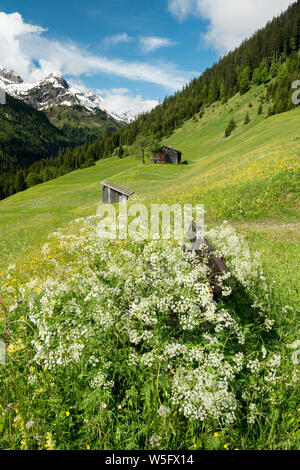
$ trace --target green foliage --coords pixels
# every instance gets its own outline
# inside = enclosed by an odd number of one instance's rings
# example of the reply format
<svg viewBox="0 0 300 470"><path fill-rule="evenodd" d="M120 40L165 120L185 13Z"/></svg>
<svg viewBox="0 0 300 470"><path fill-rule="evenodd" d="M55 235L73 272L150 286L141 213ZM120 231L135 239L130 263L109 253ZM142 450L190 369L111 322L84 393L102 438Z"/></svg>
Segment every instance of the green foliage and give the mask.
<svg viewBox="0 0 300 470"><path fill-rule="evenodd" d="M120 123L109 117L106 112L99 110L92 114L83 107L78 105L74 106L60 106L51 108L46 111L49 120L58 128L62 130L64 135L72 142L77 145L81 145L87 143L91 143L99 137L108 131L112 132L122 127Z"/></svg>
<svg viewBox="0 0 300 470"><path fill-rule="evenodd" d="M271 79L277 77L280 67L280 63L274 59L272 60L272 64L270 68L269 73Z"/></svg>
<svg viewBox="0 0 300 470"><path fill-rule="evenodd" d="M249 114L249 113L248 111L245 118L244 125L250 124L249 123L251 122Z"/></svg>
<svg viewBox="0 0 300 470"><path fill-rule="evenodd" d="M250 80L251 70L249 66L242 71L242 72L238 74L239 90L241 94L245 94L250 88Z"/></svg>
<svg viewBox="0 0 300 470"><path fill-rule="evenodd" d="M95 166L95 161L92 159L90 158L84 162L81 166L82 169L92 167L90 166Z"/></svg>
<svg viewBox="0 0 300 470"><path fill-rule="evenodd" d="M229 137L236 128L236 122L234 118L233 118L228 122L225 132L225 136L226 138Z"/></svg>
<svg viewBox="0 0 300 470"><path fill-rule="evenodd" d="M268 68L266 64L266 60L264 59L263 59L260 64L259 67L254 70L252 79L254 84L257 85L261 85L259 84L266 83L269 79L269 75Z"/></svg>
<svg viewBox="0 0 300 470"><path fill-rule="evenodd" d="M28 188L29 188L38 184L42 183L43 181L40 176L35 173L29 173L26 178L26 184Z"/></svg>
<svg viewBox="0 0 300 470"><path fill-rule="evenodd" d="M286 63L282 63L280 67L277 75L278 79L282 80L283 79L287 77L288 77L289 74L288 69Z"/></svg>
<svg viewBox="0 0 300 470"><path fill-rule="evenodd" d="M284 68L282 68L283 73L278 75L278 79L271 84L268 88L267 98L273 102L272 109L273 114L279 114L294 108L295 106L292 100L292 95L295 91L292 87L293 82L299 79L299 72L289 73L287 72L287 68L284 63ZM300 72L300 56L298 62L298 69Z"/></svg>
<svg viewBox="0 0 300 470"><path fill-rule="evenodd" d="M159 142L155 137L147 135L143 135L139 134L136 139L134 144L137 149L142 153L142 161L145 166L145 153L147 149L151 154L153 154L158 151L161 146Z"/></svg>
<svg viewBox="0 0 300 470"><path fill-rule="evenodd" d="M50 237L42 253L35 257L31 272L25 273L12 266L3 273L4 281L1 291L3 315L0 319L0 334L7 342L7 363L0 370L1 415L0 446L5 449L40 450L73 450L216 449L297 449L297 367L292 362L288 345L295 339L290 329L297 312L290 305L283 307L266 281L259 258L250 253L246 240L227 224L207 230L207 236L226 258L232 276L230 280L220 279L224 294L216 303L211 293L211 280L195 253L183 254L181 242L165 241L148 242L100 241L92 220L87 218ZM20 289L23 300L15 304L14 291ZM204 325L209 318L209 331Z"/></svg>
<svg viewBox="0 0 300 470"><path fill-rule="evenodd" d="M68 140L63 136L62 132L51 124L44 113L37 111L24 103L7 95L7 105L0 105L0 141L1 145L0 158L0 175L4 172L10 172L27 166L43 157L53 154L58 153L59 148L63 148L67 146Z"/></svg>
<svg viewBox="0 0 300 470"><path fill-rule="evenodd" d="M86 144L82 146L78 146L72 150L68 146L64 149L61 148L57 157L53 158L43 158L14 174L8 172L0 174L0 198L4 198L10 196L15 193L38 184L51 180L78 169L83 168L87 168L93 165L97 160L111 156L111 151L109 145L111 132L98 139L90 145ZM112 137L112 145L115 145L114 140Z"/></svg>
<svg viewBox="0 0 300 470"><path fill-rule="evenodd" d="M23 172L21 171L19 171L16 175L15 182L15 186L16 192L18 192L22 191L26 189L26 184L24 178Z"/></svg>
<svg viewBox="0 0 300 470"><path fill-rule="evenodd" d="M118 157L121 159L124 155L124 150L122 144L121 144L118 150Z"/></svg>

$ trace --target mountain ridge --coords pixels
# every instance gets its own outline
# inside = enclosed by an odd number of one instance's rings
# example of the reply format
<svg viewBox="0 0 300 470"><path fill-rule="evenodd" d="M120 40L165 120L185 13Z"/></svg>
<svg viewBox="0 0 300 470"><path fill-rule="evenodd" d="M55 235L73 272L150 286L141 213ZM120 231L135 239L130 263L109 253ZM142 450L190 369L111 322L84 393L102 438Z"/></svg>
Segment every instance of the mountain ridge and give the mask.
<svg viewBox="0 0 300 470"><path fill-rule="evenodd" d="M83 106L89 113L94 114L99 110L107 114L107 119L112 119L122 124L126 124L133 121L136 116L129 109L119 114L109 112L104 106L104 101L102 97L91 91L83 91L73 86L59 73L51 73L43 79L33 83L27 83L18 75L13 71L0 66L0 87L7 93L15 98L20 99L31 106L40 111L46 111L57 106Z"/></svg>

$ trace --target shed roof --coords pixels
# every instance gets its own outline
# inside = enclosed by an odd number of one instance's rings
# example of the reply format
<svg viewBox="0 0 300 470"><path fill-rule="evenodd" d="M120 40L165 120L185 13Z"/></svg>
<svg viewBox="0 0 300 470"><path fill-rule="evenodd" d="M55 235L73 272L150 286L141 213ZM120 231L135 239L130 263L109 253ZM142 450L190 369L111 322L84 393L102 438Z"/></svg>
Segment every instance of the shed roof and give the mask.
<svg viewBox="0 0 300 470"><path fill-rule="evenodd" d="M102 181L101 183L102 185L111 189L119 193L124 195L129 196L133 194L135 192L123 187L106 181Z"/></svg>
<svg viewBox="0 0 300 470"><path fill-rule="evenodd" d="M182 154L183 153L178 150L171 147L166 146L162 146L161 149L166 149L174 151L178 153L178 154Z"/></svg>

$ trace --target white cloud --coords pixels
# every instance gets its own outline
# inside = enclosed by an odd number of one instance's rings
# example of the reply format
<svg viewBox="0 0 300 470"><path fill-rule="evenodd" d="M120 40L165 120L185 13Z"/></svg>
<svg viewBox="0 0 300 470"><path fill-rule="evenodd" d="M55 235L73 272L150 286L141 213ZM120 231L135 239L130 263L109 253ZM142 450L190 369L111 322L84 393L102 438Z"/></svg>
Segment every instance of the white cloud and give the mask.
<svg viewBox="0 0 300 470"><path fill-rule="evenodd" d="M106 109L109 113L121 115L128 110L132 114L137 115L144 112L150 111L160 103L156 100L144 100L141 95L134 95L128 88L113 88L111 89L98 89L92 90L102 98L103 102L103 109ZM85 93L92 91L84 85L81 80L70 79L69 82L73 87Z"/></svg>
<svg viewBox="0 0 300 470"><path fill-rule="evenodd" d="M143 100L142 95L133 95L129 90L125 88L120 88L122 89L97 90L97 92L103 99L103 106L108 112L117 114L121 115L125 111L129 111L136 115L145 112L149 111L160 103L156 100Z"/></svg>
<svg viewBox="0 0 300 470"><path fill-rule="evenodd" d="M180 21L182 21L189 15L195 14L197 11L197 0L169 0L168 3L168 8L171 13ZM195 12L195 8L196 6L196 10Z"/></svg>
<svg viewBox="0 0 300 470"><path fill-rule="evenodd" d="M129 43L135 40L132 36L131 38L127 33L120 33L120 34L112 36L109 36L104 39L104 44L109 46L113 46L117 45L121 43Z"/></svg>
<svg viewBox="0 0 300 470"><path fill-rule="evenodd" d="M104 38L103 43L104 45L109 47L118 45L124 43L122 44L134 43L132 42L138 43L143 53L153 52L160 48L164 47L168 47L176 45L176 43L170 39L164 37L152 36L141 36L137 38L130 36L126 33L122 33Z"/></svg>
<svg viewBox="0 0 300 470"><path fill-rule="evenodd" d="M8 15L0 11L0 65L3 65L23 75L27 75L31 68L31 57L25 50L22 54L20 48L20 44L22 37L26 36L31 38L40 36L45 30L44 28L24 23L20 13L15 13Z"/></svg>
<svg viewBox="0 0 300 470"><path fill-rule="evenodd" d="M125 78L130 80L147 82L159 85L170 91L178 90L198 72L182 72L173 64L163 63L152 64L145 62L136 61L128 62L121 59L110 59L104 56L91 54L88 50L80 47L70 41L62 42L45 38L42 34L45 30L38 26L26 24L19 13L8 14L0 11L0 64L17 72L27 81L36 81L53 72L57 72L77 78L84 75L94 75L100 73L109 74Z"/></svg>
<svg viewBox="0 0 300 470"><path fill-rule="evenodd" d="M296 0L192 0L168 0L168 6L169 10L179 21L183 21L187 16L191 15L200 17L208 21L209 25L207 31L202 37L207 44L212 46L222 54L237 47L241 42L252 34L258 29L262 27L275 16L279 14Z"/></svg>
<svg viewBox="0 0 300 470"><path fill-rule="evenodd" d="M148 52L152 52L160 48L165 47L169 47L177 44L175 42L167 38L160 37L154 36L147 37L142 35L139 39L140 44L143 52L148 53Z"/></svg>

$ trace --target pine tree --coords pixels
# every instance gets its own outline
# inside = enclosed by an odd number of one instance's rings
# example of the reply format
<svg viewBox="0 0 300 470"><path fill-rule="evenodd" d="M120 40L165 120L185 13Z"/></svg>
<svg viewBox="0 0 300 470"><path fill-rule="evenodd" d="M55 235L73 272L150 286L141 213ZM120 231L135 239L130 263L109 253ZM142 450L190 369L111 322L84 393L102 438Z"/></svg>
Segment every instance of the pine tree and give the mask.
<svg viewBox="0 0 300 470"><path fill-rule="evenodd" d="M232 118L228 123L228 124L225 131L225 136L226 138L230 136L236 127L236 122L234 118Z"/></svg>
<svg viewBox="0 0 300 470"><path fill-rule="evenodd" d="M22 191L26 189L26 185L24 175L25 174L21 171L19 171L16 176L15 181L14 188L15 186L15 191L18 192Z"/></svg>
<svg viewBox="0 0 300 470"><path fill-rule="evenodd" d="M269 71L269 75L270 79L275 78L277 75L279 70L280 64L278 61L277 63L275 59L273 59L272 64Z"/></svg>
<svg viewBox="0 0 300 470"><path fill-rule="evenodd" d="M239 88L240 94L244 94L248 92L250 88L250 74L251 72L250 67L246 67L240 75L239 78Z"/></svg>
<svg viewBox="0 0 300 470"><path fill-rule="evenodd" d="M118 156L121 160L124 155L124 150L122 144L120 144L118 151Z"/></svg>
<svg viewBox="0 0 300 470"><path fill-rule="evenodd" d="M250 117L248 111L245 118L244 125L250 124L249 123L251 122Z"/></svg>
<svg viewBox="0 0 300 470"><path fill-rule="evenodd" d="M286 63L283 63L280 67L278 73L278 79L283 79L287 77L288 75L288 69Z"/></svg>
<svg viewBox="0 0 300 470"><path fill-rule="evenodd" d="M27 177L26 178L26 183L28 188L34 186L43 182L40 176L34 173L29 173Z"/></svg>

